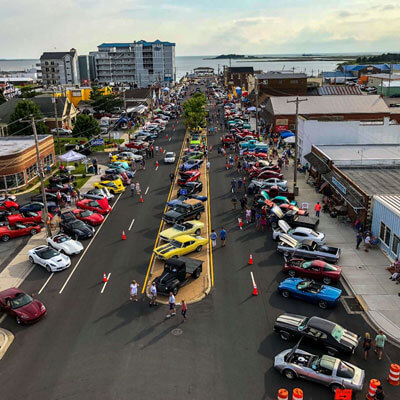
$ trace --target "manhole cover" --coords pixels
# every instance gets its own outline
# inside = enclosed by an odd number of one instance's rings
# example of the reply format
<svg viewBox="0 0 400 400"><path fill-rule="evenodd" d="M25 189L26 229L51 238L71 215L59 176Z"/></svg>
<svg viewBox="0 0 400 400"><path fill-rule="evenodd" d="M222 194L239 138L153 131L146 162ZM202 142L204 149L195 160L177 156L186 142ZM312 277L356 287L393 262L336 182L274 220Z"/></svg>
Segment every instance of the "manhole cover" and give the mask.
<svg viewBox="0 0 400 400"><path fill-rule="evenodd" d="M349 297L345 297L343 298L351 312L360 312L364 311L363 307L362 306L359 302L357 298Z"/></svg>
<svg viewBox="0 0 400 400"><path fill-rule="evenodd" d="M172 330L171 333L176 336L178 336L182 334L183 332L183 330L179 328L176 328Z"/></svg>

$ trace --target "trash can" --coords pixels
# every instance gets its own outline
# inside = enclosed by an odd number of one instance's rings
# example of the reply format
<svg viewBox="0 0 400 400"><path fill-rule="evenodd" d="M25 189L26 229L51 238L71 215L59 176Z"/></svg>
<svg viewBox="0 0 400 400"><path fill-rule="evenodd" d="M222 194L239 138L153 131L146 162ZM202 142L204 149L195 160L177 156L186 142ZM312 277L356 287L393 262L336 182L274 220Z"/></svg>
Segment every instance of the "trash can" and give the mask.
<svg viewBox="0 0 400 400"><path fill-rule="evenodd" d="M94 172L94 167L93 166L89 166L88 169L88 173L89 173L93 174Z"/></svg>

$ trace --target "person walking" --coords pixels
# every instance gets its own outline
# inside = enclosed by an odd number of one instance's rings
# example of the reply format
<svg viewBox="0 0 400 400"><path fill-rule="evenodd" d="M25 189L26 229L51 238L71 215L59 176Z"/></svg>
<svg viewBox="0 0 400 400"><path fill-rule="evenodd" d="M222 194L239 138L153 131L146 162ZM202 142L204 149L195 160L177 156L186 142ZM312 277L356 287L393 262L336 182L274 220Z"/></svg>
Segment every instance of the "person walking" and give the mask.
<svg viewBox="0 0 400 400"><path fill-rule="evenodd" d="M368 252L371 247L371 239L370 232L367 232L367 233L364 240L365 252Z"/></svg>
<svg viewBox="0 0 400 400"><path fill-rule="evenodd" d="M174 316L176 315L175 304L175 298L172 292L170 292L169 295L169 312L166 317L167 318L171 318L169 317Z"/></svg>
<svg viewBox="0 0 400 400"><path fill-rule="evenodd" d="M150 304L149 302L150 307L152 306L156 306L158 305L156 301L157 299L157 290L155 282L153 282L150 288Z"/></svg>
<svg viewBox="0 0 400 400"><path fill-rule="evenodd" d="M371 348L372 340L369 332L366 332L364 336L363 345L364 355L364 359L367 360L369 351Z"/></svg>
<svg viewBox="0 0 400 400"><path fill-rule="evenodd" d="M145 167L146 163L144 157L142 160L142 169L145 170Z"/></svg>
<svg viewBox="0 0 400 400"><path fill-rule="evenodd" d="M265 229L267 224L267 220L265 215L261 215L260 223L262 231L263 232L265 232Z"/></svg>
<svg viewBox="0 0 400 400"><path fill-rule="evenodd" d="M141 194L141 190L139 182L136 182L135 189L136 189L136 193L140 196Z"/></svg>
<svg viewBox="0 0 400 400"><path fill-rule="evenodd" d="M385 395L384 394L382 385L378 385L380 386L377 386L377 389L375 393L374 400L383 400L385 399Z"/></svg>
<svg viewBox="0 0 400 400"><path fill-rule="evenodd" d="M359 250L359 247L363 239L362 233L361 232L357 232L356 239L356 249Z"/></svg>
<svg viewBox="0 0 400 400"><path fill-rule="evenodd" d="M66 201L68 206L71 207L71 194L68 192L66 196Z"/></svg>
<svg viewBox="0 0 400 400"><path fill-rule="evenodd" d="M384 335L382 330L378 330L378 335L376 335L374 343L375 345L375 352L378 356L378 359L381 360L385 344L385 343L387 339L386 335Z"/></svg>
<svg viewBox="0 0 400 400"><path fill-rule="evenodd" d="M241 177L239 177L237 183L238 191L240 191L242 187L243 182Z"/></svg>
<svg viewBox="0 0 400 400"><path fill-rule="evenodd" d="M135 184L133 181L130 185L131 195L133 198L135 191Z"/></svg>
<svg viewBox="0 0 400 400"><path fill-rule="evenodd" d="M231 181L231 189L232 193L234 193L235 195L236 191L236 181L234 177Z"/></svg>
<svg viewBox="0 0 400 400"><path fill-rule="evenodd" d="M206 166L207 171L209 172L210 170L210 161L207 161Z"/></svg>
<svg viewBox="0 0 400 400"><path fill-rule="evenodd" d="M233 196L231 202L232 200L232 210L236 210L237 200L236 196Z"/></svg>
<svg viewBox="0 0 400 400"><path fill-rule="evenodd" d="M217 235L215 231L213 229L210 235L211 242L212 244L212 248L215 248L216 246Z"/></svg>
<svg viewBox="0 0 400 400"><path fill-rule="evenodd" d="M183 301L182 299L181 304L181 314L183 318L183 322L185 322L186 318L187 309L187 305L184 299Z"/></svg>
<svg viewBox="0 0 400 400"><path fill-rule="evenodd" d="M225 247L226 243L226 237L227 233L225 229L224 230L223 226L220 232L221 246L221 247Z"/></svg>
<svg viewBox="0 0 400 400"><path fill-rule="evenodd" d="M251 222L251 211L249 207L248 209L247 207L245 216L246 218L246 224L252 223Z"/></svg>
<svg viewBox="0 0 400 400"><path fill-rule="evenodd" d="M315 213L316 217L319 217L320 215L321 207L322 209L320 202L317 202L315 206L314 205Z"/></svg>
<svg viewBox="0 0 400 400"><path fill-rule="evenodd" d="M133 280L130 285L130 301L132 301L132 300L136 302L138 301L137 298L137 293L139 285L135 280Z"/></svg>
<svg viewBox="0 0 400 400"><path fill-rule="evenodd" d="M169 176L171 183L172 184L174 180L174 176L175 177L173 172L172 171L169 175Z"/></svg>

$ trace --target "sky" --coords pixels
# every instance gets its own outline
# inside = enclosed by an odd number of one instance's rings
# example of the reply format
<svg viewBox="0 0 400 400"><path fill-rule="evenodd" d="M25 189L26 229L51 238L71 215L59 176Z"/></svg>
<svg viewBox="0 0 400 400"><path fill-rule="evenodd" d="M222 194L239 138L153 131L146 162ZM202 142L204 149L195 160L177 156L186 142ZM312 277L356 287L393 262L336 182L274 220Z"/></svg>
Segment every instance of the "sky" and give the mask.
<svg viewBox="0 0 400 400"><path fill-rule="evenodd" d="M0 0L0 58L39 58L43 51L66 51L73 47L82 55L96 50L98 45L104 42L132 42L136 40L157 40L176 42L176 56L214 55L231 53L242 54L255 54L383 52L400 50L400 2L379 0L184 0Z"/></svg>

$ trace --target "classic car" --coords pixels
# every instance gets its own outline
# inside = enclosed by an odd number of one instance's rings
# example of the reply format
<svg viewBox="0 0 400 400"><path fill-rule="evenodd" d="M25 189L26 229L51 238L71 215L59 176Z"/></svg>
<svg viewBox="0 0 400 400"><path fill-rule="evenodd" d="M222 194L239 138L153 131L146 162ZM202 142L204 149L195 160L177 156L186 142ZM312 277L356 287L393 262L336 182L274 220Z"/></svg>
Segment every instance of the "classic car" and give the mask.
<svg viewBox="0 0 400 400"><path fill-rule="evenodd" d="M95 212L93 212L87 209L86 210L78 209L73 209L72 211L76 218L92 226L96 226L101 224L104 220L104 216L102 214Z"/></svg>
<svg viewBox="0 0 400 400"><path fill-rule="evenodd" d="M124 162L118 161L116 161L112 163L111 162L106 165L111 169L122 169L125 171L123 172L128 172L130 169L130 167L127 162L123 161Z"/></svg>
<svg viewBox="0 0 400 400"><path fill-rule="evenodd" d="M272 170L266 170L259 173L260 174L256 174L249 176L253 179L260 180L265 180L271 178L275 178L281 180L283 180L283 174L277 172Z"/></svg>
<svg viewBox="0 0 400 400"><path fill-rule="evenodd" d="M49 183L54 184L67 184L75 181L76 179L77 178L73 175L69 174L60 174L58 175L54 175L49 178Z"/></svg>
<svg viewBox="0 0 400 400"><path fill-rule="evenodd" d="M255 150L259 152L268 152L268 146L266 143L258 142L257 140L253 139L252 140L240 142L239 146L241 150Z"/></svg>
<svg viewBox="0 0 400 400"><path fill-rule="evenodd" d="M45 188L45 192L52 193L58 193L56 192L66 193L70 190L69 186L67 184L51 183L49 182L48 186Z"/></svg>
<svg viewBox="0 0 400 400"><path fill-rule="evenodd" d="M190 182L194 182L199 181L200 176L201 174L199 170L188 170L186 171L180 171L179 173L179 177L177 181L177 183L179 186L183 186L187 183Z"/></svg>
<svg viewBox="0 0 400 400"><path fill-rule="evenodd" d="M202 192L203 186L203 185L201 181L197 181L193 182L186 182L185 184L179 185L181 186L179 190L177 192L177 196L186 195L191 195Z"/></svg>
<svg viewBox="0 0 400 400"><path fill-rule="evenodd" d="M197 279L200 275L202 271L202 260L194 259L186 257L181 257L177 258L172 258L166 261L162 274L154 279L158 293L165 295L168 295L171 291L175 296L178 292L179 288L186 284L190 278Z"/></svg>
<svg viewBox="0 0 400 400"><path fill-rule="evenodd" d="M61 221L59 225L60 231L69 235L76 240L81 239L88 239L94 236L95 229L82 221L77 219L73 213L70 211L68 212L64 212L61 216Z"/></svg>
<svg viewBox="0 0 400 400"><path fill-rule="evenodd" d="M143 159L143 156L140 154L136 153L133 151L125 151L118 153L117 157L121 159L122 161L126 159L130 159L132 160L139 161ZM117 159L116 161L118 161Z"/></svg>
<svg viewBox="0 0 400 400"><path fill-rule="evenodd" d="M13 287L0 292L0 310L14 318L18 324L28 324L36 322L46 314L46 307L38 300L33 298L21 289Z"/></svg>
<svg viewBox="0 0 400 400"><path fill-rule="evenodd" d="M181 165L179 166L179 170L182 171L186 171L190 170L199 169L203 162L203 160L199 159L189 159Z"/></svg>
<svg viewBox="0 0 400 400"><path fill-rule="evenodd" d="M339 388L346 388L361 392L363 386L365 375L364 371L356 366L340 359L327 355L318 356L299 349L297 344L293 349L287 349L275 356L274 361L274 367L288 379L301 378L328 386L334 392Z"/></svg>
<svg viewBox="0 0 400 400"><path fill-rule="evenodd" d="M17 202L8 199L4 199L6 200L0 201L0 210L4 210L12 212L18 210L19 206Z"/></svg>
<svg viewBox="0 0 400 400"><path fill-rule="evenodd" d="M34 235L41 231L40 225L33 223L27 223L23 224L19 223L14 224L16 225L11 226L5 225L0 227L0 241L6 242L13 238L29 235Z"/></svg>
<svg viewBox="0 0 400 400"><path fill-rule="evenodd" d="M61 271L65 269L70 267L71 261L69 257L61 253L50 246L43 245L32 249L28 250L28 255L30 263L39 265L45 268L49 272L54 272Z"/></svg>
<svg viewBox="0 0 400 400"><path fill-rule="evenodd" d="M114 197L114 195L109 192L107 188L103 188L99 189L100 188L89 189L86 193L81 193L81 197L87 199L92 199L97 200L105 198L109 201L111 201Z"/></svg>
<svg viewBox="0 0 400 400"><path fill-rule="evenodd" d="M118 174L114 172L112 173L106 173L100 176L100 181L103 182L109 181L114 182L120 180L122 181L123 185L127 186L128 185L130 184L130 180L126 174Z"/></svg>
<svg viewBox="0 0 400 400"><path fill-rule="evenodd" d="M85 209L105 215L109 213L111 210L111 208L106 198L102 198L104 199L91 200L93 199L84 199L77 202L76 203L76 207L81 209Z"/></svg>
<svg viewBox="0 0 400 400"><path fill-rule="evenodd" d="M307 216L309 215L308 210L299 208L299 207L292 204L283 203L279 205L279 207L285 215L288 211L292 211L296 212L298 216Z"/></svg>
<svg viewBox="0 0 400 400"><path fill-rule="evenodd" d="M263 172L268 171L273 171L277 173L279 173L281 172L279 166L277 165L270 165L258 167L254 165L247 169L248 174L249 172L250 177L256 176ZM275 185L271 185L269 186L273 186Z"/></svg>
<svg viewBox="0 0 400 400"><path fill-rule="evenodd" d="M164 214L162 218L166 223L173 224L177 223L180 224L187 220L191 220L193 217L197 220L199 220L201 216L201 213L205 211L204 205L201 201L193 199L189 199L184 201L183 203L179 203L174 206L173 209L169 210Z"/></svg>
<svg viewBox="0 0 400 400"><path fill-rule="evenodd" d="M144 141L133 141L126 144L124 145L128 148L139 149L141 150L147 148L149 145L150 144Z"/></svg>
<svg viewBox="0 0 400 400"><path fill-rule="evenodd" d="M329 355L335 355L339 352L353 354L360 341L361 337L354 333L345 329L334 322L316 316L308 317L294 314L284 313L277 318L274 325L274 329L284 341L296 339L297 340L303 336L303 340L307 339L314 344L318 344L326 350Z"/></svg>
<svg viewBox="0 0 400 400"><path fill-rule="evenodd" d="M310 228L316 230L319 224L319 218L304 215L300 215L295 209L283 211L281 207L282 205L278 207L271 202L273 205L270 210L271 214L274 214L278 219L282 219L289 223L293 227L297 227L297 226Z"/></svg>
<svg viewBox="0 0 400 400"><path fill-rule="evenodd" d="M274 241L278 241L281 235L285 234L295 239L300 242L307 240L312 241L320 245L325 245L326 241L326 237L324 233L317 232L309 228L299 227L291 228L289 224L283 220L278 220L278 226L273 227L272 236Z"/></svg>
<svg viewBox="0 0 400 400"><path fill-rule="evenodd" d="M184 234L191 234L200 235L202 227L204 229L204 223L196 220L192 220L190 221L184 222L181 224L176 224L160 233L160 239L168 242L173 239Z"/></svg>
<svg viewBox="0 0 400 400"><path fill-rule="evenodd" d="M255 194L260 192L261 190L268 189L274 186L278 186L279 190L283 192L288 190L287 189L287 181L278 179L276 178L268 178L270 179L263 180L253 179L250 183L247 188L247 192L250 194Z"/></svg>
<svg viewBox="0 0 400 400"><path fill-rule="evenodd" d="M160 246L154 249L154 253L157 258L162 260L166 260L170 258L175 257L183 256L190 253L194 251L200 252L202 249L202 247L208 243L208 239L200 236L184 234L174 238L168 243Z"/></svg>
<svg viewBox="0 0 400 400"><path fill-rule="evenodd" d="M170 207L172 207L185 201L185 200L192 199L198 200L203 202L206 201L207 201L207 196L203 196L195 194L192 195L188 194L186 195L181 195L175 199L169 201L167 204Z"/></svg>
<svg viewBox="0 0 400 400"><path fill-rule="evenodd" d="M126 162L129 166L132 162L132 158L128 157L123 157L119 155L113 155L110 160L111 163L118 162Z"/></svg>
<svg viewBox="0 0 400 400"><path fill-rule="evenodd" d="M221 137L221 143L224 144L228 144L235 143L236 141L236 139L234 135L232 134L227 134Z"/></svg>
<svg viewBox="0 0 400 400"><path fill-rule="evenodd" d="M169 164L174 164L176 159L176 154L173 152L166 152L163 159L164 163Z"/></svg>
<svg viewBox="0 0 400 400"><path fill-rule="evenodd" d="M121 179L119 177L118 179L112 180L107 181L107 180L96 182L93 185L94 188L98 188L100 189L104 187L108 189L110 193L116 195L114 194L122 193L125 189L125 188Z"/></svg>
<svg viewBox="0 0 400 400"><path fill-rule="evenodd" d="M307 240L300 242L284 233L280 235L280 240L277 247L277 251L282 253L286 256L290 255L293 257L309 259L321 259L332 263L336 263L339 259L341 252L339 248L326 246L327 245L318 245L315 241Z"/></svg>
<svg viewBox="0 0 400 400"><path fill-rule="evenodd" d="M330 286L314 282L316 281L297 278L287 278L279 284L278 289L282 296L286 298L291 297L317 304L320 308L324 309L335 306L339 300L342 291L340 289Z"/></svg>
<svg viewBox="0 0 400 400"><path fill-rule="evenodd" d="M78 241L74 240L68 236L64 234L58 234L47 238L46 240L49 246L57 250L62 253L69 255L76 255L80 253L83 249L83 245Z"/></svg>
<svg viewBox="0 0 400 400"><path fill-rule="evenodd" d="M285 261L284 270L289 276L293 277L297 276L307 278L315 279L321 281L325 284L335 283L339 281L341 274L342 267L330 264L322 260L314 260L310 261L299 258L291 258L286 260Z"/></svg>

